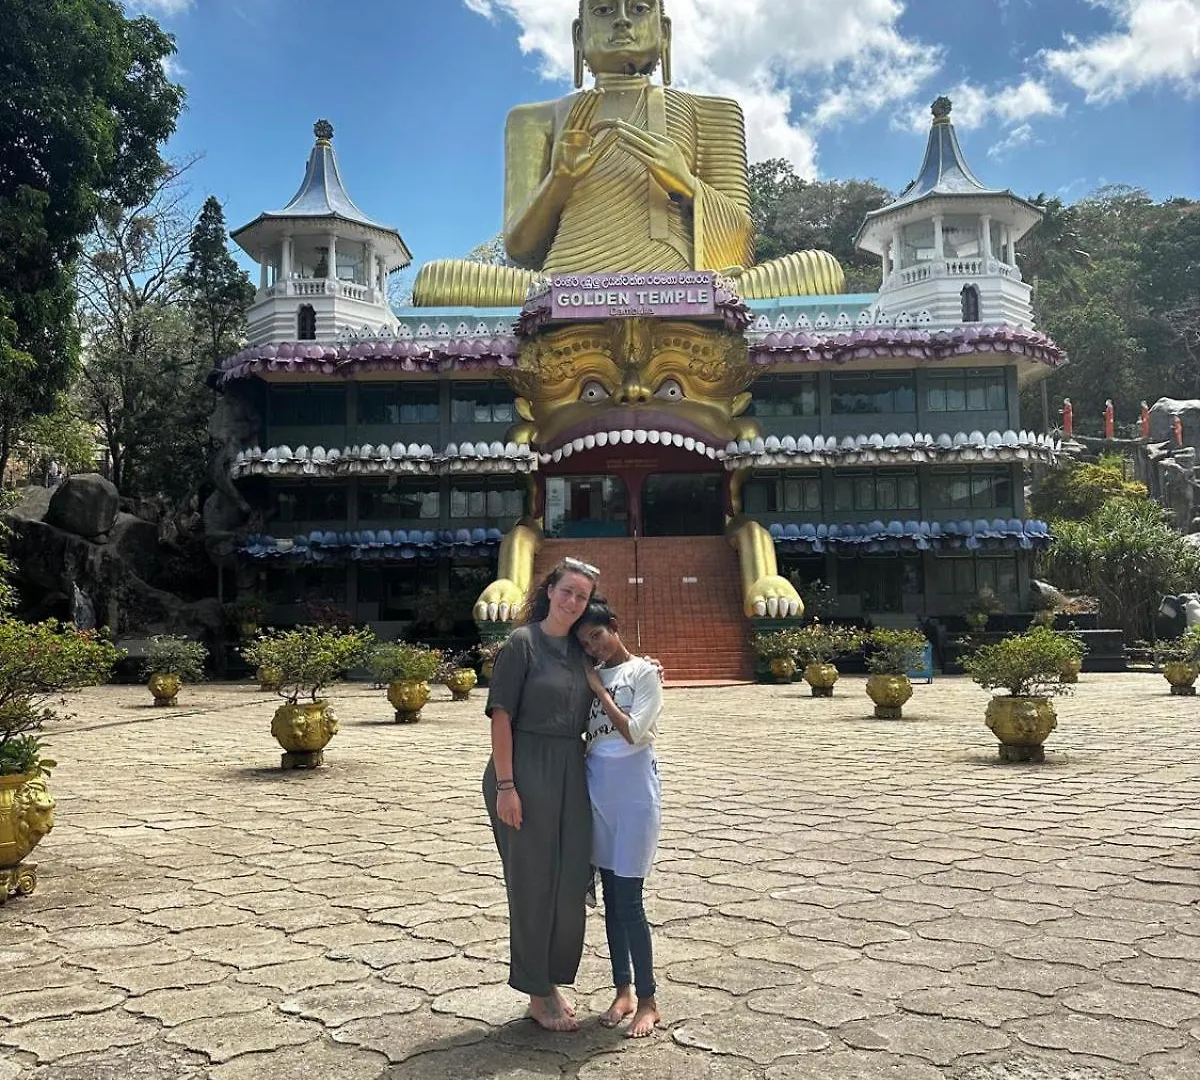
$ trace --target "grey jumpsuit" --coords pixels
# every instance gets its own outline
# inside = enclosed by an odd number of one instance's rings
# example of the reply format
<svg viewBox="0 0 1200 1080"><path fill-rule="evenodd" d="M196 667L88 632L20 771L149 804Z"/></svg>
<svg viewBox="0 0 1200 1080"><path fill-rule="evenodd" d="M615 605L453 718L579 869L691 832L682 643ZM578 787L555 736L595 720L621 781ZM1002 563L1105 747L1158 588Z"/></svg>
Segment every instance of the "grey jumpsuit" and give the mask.
<svg viewBox="0 0 1200 1080"><path fill-rule="evenodd" d="M489 717L498 708L512 716L514 778L522 806L522 827L517 831L498 819L495 763L490 758L483 778L483 791L504 873L510 916L510 986L524 993L537 996L551 995L553 986L573 983L581 960L586 920L585 896L591 879L592 820L586 780L584 733L592 697L584 670L584 654L573 636L559 639L547 636L536 623L516 629L496 657L486 707Z"/></svg>

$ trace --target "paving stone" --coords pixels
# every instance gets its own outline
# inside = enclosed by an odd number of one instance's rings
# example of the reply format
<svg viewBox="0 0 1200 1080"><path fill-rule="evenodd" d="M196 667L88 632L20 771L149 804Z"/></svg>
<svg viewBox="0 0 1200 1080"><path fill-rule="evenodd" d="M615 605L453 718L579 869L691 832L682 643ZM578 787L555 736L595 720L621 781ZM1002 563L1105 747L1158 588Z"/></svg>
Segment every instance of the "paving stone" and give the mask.
<svg viewBox="0 0 1200 1080"><path fill-rule="evenodd" d="M840 987L878 998L894 998L907 991L944 985L951 981L951 975L932 968L877 961L864 956L851 962L821 969L812 973L813 982Z"/></svg>
<svg viewBox="0 0 1200 1080"><path fill-rule="evenodd" d="M388 1066L381 1075L380 1080L492 1080L497 1077L506 1080L559 1080L567 1056L549 1050L514 1046L493 1039L466 1047L432 1048L399 1064Z"/></svg>
<svg viewBox="0 0 1200 1080"><path fill-rule="evenodd" d="M996 955L992 949L970 944L930 941L919 938L907 940L867 945L862 952L871 959L902 964L930 967L945 972L990 959Z"/></svg>
<svg viewBox="0 0 1200 1080"><path fill-rule="evenodd" d="M446 959L456 955L455 947L444 942L416 939L401 938L397 939L365 942L360 944L330 947L325 954L326 959L334 961L355 961L376 969L387 968L406 963ZM507 940L503 943L507 957Z"/></svg>
<svg viewBox="0 0 1200 1080"><path fill-rule="evenodd" d="M139 1020L118 1009L98 1013L74 1015L70 1018L36 1021L0 1029L0 1044L34 1055L41 1064L54 1063L64 1058L142 1044L155 1038L157 1029L153 1024Z"/></svg>
<svg viewBox="0 0 1200 1080"><path fill-rule="evenodd" d="M728 957L673 964L664 968L671 981L728 990L737 995L764 988L778 987L797 982L803 977L801 971L795 967L756 959L745 959L735 965L730 964Z"/></svg>
<svg viewBox="0 0 1200 1080"><path fill-rule="evenodd" d="M783 1016L810 1023L823 1028L833 1028L852 1020L862 1020L895 1012L895 1005L882 999L868 997L863 994L841 991L825 987L793 985L751 995L746 1004L753 1011Z"/></svg>
<svg viewBox="0 0 1200 1080"><path fill-rule="evenodd" d="M389 1014L350 1021L332 1030L328 1035L336 1042L378 1052L395 1064L435 1047L444 1049L454 1046L478 1043L489 1037L489 1028L479 1022L452 1016L432 1014L427 1008L404 1014Z"/></svg>
<svg viewBox="0 0 1200 1080"><path fill-rule="evenodd" d="M234 972L230 967L212 962L190 960L179 963L130 968L119 968L114 971L98 971L95 976L100 981L138 995L160 990L201 986L226 980Z"/></svg>
<svg viewBox="0 0 1200 1080"><path fill-rule="evenodd" d="M257 967L234 976L237 980L250 985L275 988L289 994L311 987L331 985L344 982L357 982L369 975L369 969L354 962L339 962L323 959L313 959Z"/></svg>
<svg viewBox="0 0 1200 1080"><path fill-rule="evenodd" d="M1120 961L1106 966L1103 971L1107 977L1115 981L1142 984L1155 987L1195 992L1200 986L1200 963L1187 960L1163 958L1151 956L1125 961Z"/></svg>
<svg viewBox="0 0 1200 1080"><path fill-rule="evenodd" d="M1000 948L1006 954L1017 959L1069 964L1090 969L1095 969L1117 960L1135 958L1138 954L1134 948L1119 943L1068 937L1045 936L1021 939L1005 942Z"/></svg>
<svg viewBox="0 0 1200 1080"><path fill-rule="evenodd" d="M220 1064L244 1054L260 1054L313 1042L321 1036L321 1028L317 1025L283 1016L271 1008L259 1012L204 1018L187 1022L166 1030L165 1038L174 1043L207 1056L213 1063Z"/></svg>
<svg viewBox="0 0 1200 1080"><path fill-rule="evenodd" d="M1093 1065L1089 1063L1080 1063L1077 1058L1065 1059L1059 1056L1047 1057L1032 1057L1019 1052L1015 1053L1010 1051L1000 1060L967 1065L948 1074L951 1080L1141 1080L1133 1077L1123 1069L1118 1070L1110 1065Z"/></svg>
<svg viewBox="0 0 1200 1080"><path fill-rule="evenodd" d="M346 983L309 989L279 1002L277 1007L283 1013L317 1021L328 1027L336 1027L353 1020L390 1014L401 1014L415 1011L424 1005L424 997L416 991L375 980L367 980L359 983Z"/></svg>
<svg viewBox="0 0 1200 1080"><path fill-rule="evenodd" d="M1037 1017L1013 1023L1012 1032L1023 1042L1029 1045L1060 1049L1135 1065L1142 1057L1152 1053L1178 1049L1186 1044L1186 1037L1159 1026L1107 1017L1097 1018L1068 1013L1064 1015Z"/></svg>
<svg viewBox="0 0 1200 1080"><path fill-rule="evenodd" d="M514 990L505 983L495 983L450 991L435 998L431 1006L434 1012L456 1016L463 1019L478 1020L493 1026L498 1026L523 1017L528 1013L528 998Z"/></svg>
<svg viewBox="0 0 1200 1080"><path fill-rule="evenodd" d="M671 1036L678 1044L719 1054L728 1054L749 1059L761 1065L768 1065L780 1058L825 1049L830 1043L829 1036L817 1028L797 1023L789 1018L758 1014L752 1016L734 1011L695 1020L684 1021L671 1029Z"/></svg>
<svg viewBox="0 0 1200 1080"><path fill-rule="evenodd" d="M976 985L997 987L1003 989L1026 991L1046 996L1053 996L1063 990L1090 982L1094 977L1093 973L1084 968L1073 965L1015 960L987 961L957 973L965 981Z"/></svg>
<svg viewBox="0 0 1200 1080"><path fill-rule="evenodd" d="M780 1062L766 1071L766 1080L850 1080L943 1080L945 1074L940 1070L918 1059L902 1059L890 1053L851 1050L802 1056Z"/></svg>
<svg viewBox="0 0 1200 1080"><path fill-rule="evenodd" d="M578 1080L719 1080L759 1080L762 1074L760 1069L750 1062L734 1057L714 1055L667 1042L646 1046L640 1044L621 1053L609 1053L595 1058L581 1067L578 1072Z"/></svg>
<svg viewBox="0 0 1200 1080"><path fill-rule="evenodd" d="M128 1047L120 1047L73 1055L44 1067L31 1069L20 1074L22 1080L209 1080L210 1074L204 1057L158 1039ZM0 1064L0 1080L13 1080L7 1076Z"/></svg>
<svg viewBox="0 0 1200 1080"><path fill-rule="evenodd" d="M789 936L760 941L750 941L736 946L733 952L738 957L761 959L794 966L806 972L854 960L859 955L856 950L822 941L816 941L798 937ZM655 961L659 963L660 951L655 940Z"/></svg>
<svg viewBox="0 0 1200 1080"><path fill-rule="evenodd" d="M468 960L462 957L453 956L448 958L392 967L381 973L381 978L388 982L416 987L430 994L438 995L455 990L488 984L507 979L508 967L494 962Z"/></svg>
<svg viewBox="0 0 1200 1080"><path fill-rule="evenodd" d="M272 1080L322 1080L335 1077L339 1080L378 1080L388 1061L382 1054L334 1043L328 1040L319 1040L300 1047L289 1047L272 1052L269 1061L269 1075ZM211 1070L209 1080L261 1080L264 1075L264 1060L259 1054L248 1054Z"/></svg>
<svg viewBox="0 0 1200 1080"><path fill-rule="evenodd" d="M993 1027L1001 1027L1009 1021L1054 1010L1053 1002L1032 993L981 986L955 986L914 990L900 995L899 1006L907 1011L950 1019L967 1020Z"/></svg>
<svg viewBox="0 0 1200 1080"><path fill-rule="evenodd" d="M799 937L837 943L857 949L868 944L890 941L907 940L911 935L900 927L854 919L846 919L839 916L832 916L825 919L803 921L789 926L788 933Z"/></svg>
<svg viewBox="0 0 1200 1080"><path fill-rule="evenodd" d="M1068 1009L1100 1017L1112 1017L1129 1020L1137 1020L1173 1028L1188 1020L1200 1017L1200 987L1193 987L1192 992L1184 993L1173 990L1163 990L1135 985L1115 985L1107 984L1100 988L1085 988L1063 995L1062 1004Z"/></svg>
<svg viewBox="0 0 1200 1080"><path fill-rule="evenodd" d="M125 1007L127 1011L156 1020L166 1027L173 1027L193 1020L256 1012L271 1006L272 1001L266 997L250 993L243 987L225 982L184 989L164 989L126 1000Z"/></svg>
<svg viewBox="0 0 1200 1080"><path fill-rule="evenodd" d="M950 1065L963 1055L978 1054L1005 1049L1009 1044L1009 1038L995 1029L967 1021L919 1016L895 1016L847 1023L838 1029L838 1035L849 1046L864 1050L878 1050L921 1058L942 1066Z"/></svg>
<svg viewBox="0 0 1200 1080"><path fill-rule="evenodd" d="M118 1005L125 999L126 994L110 989L87 985L70 985L61 987L15 993L0 993L0 1017L14 1024L91 1013L99 1013Z"/></svg>

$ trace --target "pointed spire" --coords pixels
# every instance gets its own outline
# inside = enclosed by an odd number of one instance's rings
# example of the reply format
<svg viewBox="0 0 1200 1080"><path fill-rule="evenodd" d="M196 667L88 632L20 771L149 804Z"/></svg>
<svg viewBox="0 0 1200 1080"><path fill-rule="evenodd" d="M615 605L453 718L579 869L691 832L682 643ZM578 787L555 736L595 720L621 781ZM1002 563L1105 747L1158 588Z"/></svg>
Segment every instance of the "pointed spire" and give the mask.
<svg viewBox="0 0 1200 1080"><path fill-rule="evenodd" d="M894 208L933 194L999 194L997 190L987 188L971 171L961 150L951 118L952 102L947 96L940 96L933 103L931 109L933 117L924 160L917 177L900 194L890 207Z"/></svg>
<svg viewBox="0 0 1200 1080"><path fill-rule="evenodd" d="M371 219L360 210L350 197L342 181L332 143L334 128L328 120L320 119L313 126L316 142L310 155L304 179L299 189L283 210L276 212L279 216L302 217L334 216L375 228L388 228Z"/></svg>

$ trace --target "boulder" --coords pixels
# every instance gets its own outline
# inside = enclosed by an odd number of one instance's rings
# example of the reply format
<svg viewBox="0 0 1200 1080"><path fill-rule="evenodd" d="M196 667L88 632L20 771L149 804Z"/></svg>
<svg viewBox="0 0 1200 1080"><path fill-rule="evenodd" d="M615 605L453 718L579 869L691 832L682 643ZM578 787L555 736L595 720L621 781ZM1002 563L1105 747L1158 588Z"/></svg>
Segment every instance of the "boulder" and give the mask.
<svg viewBox="0 0 1200 1080"><path fill-rule="evenodd" d="M68 478L52 494L44 520L49 524L80 537L93 538L106 534L112 528L119 509L119 493L112 483L98 474L84 474Z"/></svg>
<svg viewBox="0 0 1200 1080"><path fill-rule="evenodd" d="M116 555L138 569L139 576L151 582L159 580L157 570L163 555L159 542L159 528L155 523L128 513L119 512L109 532L108 544Z"/></svg>
<svg viewBox="0 0 1200 1080"><path fill-rule="evenodd" d="M1150 408L1150 437L1153 442L1170 442L1174 446L1173 417L1177 414L1181 417L1183 430L1183 441L1186 446L1200 446L1200 399L1175 399L1164 397L1157 400Z"/></svg>

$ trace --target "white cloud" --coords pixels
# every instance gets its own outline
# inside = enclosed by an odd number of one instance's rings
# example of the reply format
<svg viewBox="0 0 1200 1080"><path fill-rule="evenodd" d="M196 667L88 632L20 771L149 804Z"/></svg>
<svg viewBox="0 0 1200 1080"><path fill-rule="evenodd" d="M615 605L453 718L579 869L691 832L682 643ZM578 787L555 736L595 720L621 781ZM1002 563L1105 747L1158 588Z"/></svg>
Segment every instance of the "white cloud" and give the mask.
<svg viewBox="0 0 1200 1080"><path fill-rule="evenodd" d="M1062 115L1065 106L1055 101L1050 91L1043 83L1028 78L1020 83L997 87L985 87L964 82L944 91L953 103L952 118L956 126L963 130L974 130L997 122L1008 129L1005 141L1012 138L1016 131L1028 128L1028 134L1021 142L1027 142L1033 136L1029 120L1040 117ZM932 120L928 104L911 103L895 120L893 126L917 132L926 132ZM1009 149L1023 143L1014 141Z"/></svg>
<svg viewBox="0 0 1200 1080"><path fill-rule="evenodd" d="M1014 128L1000 141L988 149L988 156L994 159L1002 159L1014 150L1033 142L1033 130L1030 124L1026 123Z"/></svg>
<svg viewBox="0 0 1200 1080"><path fill-rule="evenodd" d="M1161 83L1173 85L1190 95L1200 92L1200 0L1090 0L1094 5L1110 10L1118 29L1083 42L1072 35L1065 35L1065 48L1044 51L1041 55L1046 66L1084 91L1087 103L1106 103L1125 97L1133 91Z"/></svg>
<svg viewBox="0 0 1200 1080"><path fill-rule="evenodd" d="M905 6L898 0L667 0L666 7L674 26L673 66L675 83L695 92L737 97L745 109L751 158L788 157L803 176L817 175L817 133L824 128L871 115L912 97L940 69L941 50L902 35L898 25ZM572 60L569 27L577 6L569 0L461 0L468 9L489 18L508 16L519 25L521 51L537 56L542 76L557 81L569 78ZM802 109L793 109L793 100L805 102Z"/></svg>
<svg viewBox="0 0 1200 1080"><path fill-rule="evenodd" d="M125 0L125 7L134 14L142 13L154 16L172 16L183 12L192 6L194 0Z"/></svg>

